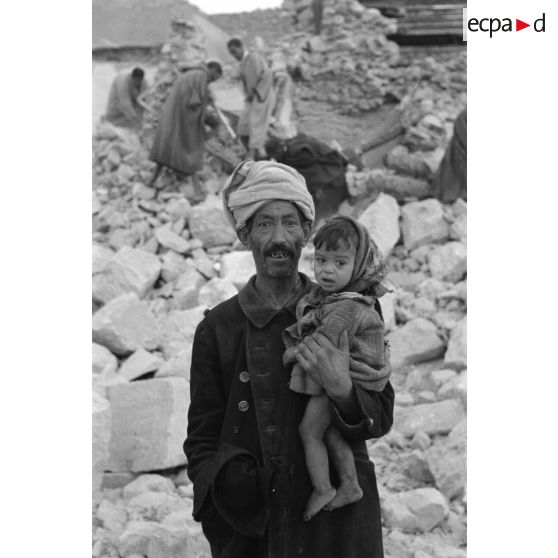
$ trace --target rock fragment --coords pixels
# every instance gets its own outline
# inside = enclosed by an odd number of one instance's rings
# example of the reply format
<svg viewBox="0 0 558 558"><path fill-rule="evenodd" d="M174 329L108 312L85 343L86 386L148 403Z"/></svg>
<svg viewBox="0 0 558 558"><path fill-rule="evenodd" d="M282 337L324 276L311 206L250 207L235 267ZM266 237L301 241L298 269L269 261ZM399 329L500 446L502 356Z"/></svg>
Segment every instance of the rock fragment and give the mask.
<svg viewBox="0 0 558 558"><path fill-rule="evenodd" d="M443 495L437 490L433 488L420 488L390 495L383 501L382 514L387 527L400 529L404 532L428 532L445 519L449 512L449 507Z"/></svg>
<svg viewBox="0 0 558 558"><path fill-rule="evenodd" d="M358 221L364 225L385 257L389 254L400 238L400 232L399 223L400 211L398 203L393 197L383 193L380 193L376 200L359 216Z"/></svg>
<svg viewBox="0 0 558 558"><path fill-rule="evenodd" d="M408 203L403 206L401 210L401 231L405 248L410 251L423 245L445 241L449 235L449 226L444 217L444 212L441 203L435 199L426 199L426 200Z"/></svg>
<svg viewBox="0 0 558 558"><path fill-rule="evenodd" d="M160 335L159 328L154 316L145 302L139 300L135 294L123 294L108 303L94 314L92 320L93 338L95 342L104 346L115 354L124 356L131 353L140 347L149 350L156 349L160 342Z"/></svg>
<svg viewBox="0 0 558 558"><path fill-rule="evenodd" d="M429 361L439 357L443 355L445 346L444 342L439 336L436 327L432 322L423 318L416 318L408 322L403 326L389 333L387 337L391 348L391 363L394 368L400 367L407 364L411 364Z"/></svg>
<svg viewBox="0 0 558 558"><path fill-rule="evenodd" d="M460 400L454 399L450 399L434 403L422 404L409 407L396 407L394 415L394 429L409 437L413 436L418 432L423 432L431 436L437 434L448 434L465 416L464 407Z"/></svg>
<svg viewBox="0 0 558 558"><path fill-rule="evenodd" d="M112 410L112 425L109 460L106 468L110 471L124 471L141 472L158 470L183 465L186 461L182 446L186 437L187 413L189 402L189 383L180 378L163 378L146 380L108 387L108 395Z"/></svg>

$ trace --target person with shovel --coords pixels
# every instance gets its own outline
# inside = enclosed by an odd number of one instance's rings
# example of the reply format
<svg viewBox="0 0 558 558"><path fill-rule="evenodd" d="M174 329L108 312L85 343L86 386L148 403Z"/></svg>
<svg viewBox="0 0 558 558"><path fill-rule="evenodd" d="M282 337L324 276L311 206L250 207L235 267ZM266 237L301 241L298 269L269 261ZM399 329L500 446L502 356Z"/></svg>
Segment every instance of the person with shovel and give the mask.
<svg viewBox="0 0 558 558"><path fill-rule="evenodd" d="M211 61L204 65L187 69L177 79L163 108L158 127L154 139L149 158L157 164L149 184L153 188L164 166L192 178L196 199L202 199L204 196L197 172L202 169L206 135L205 126L207 118L206 110L210 100L208 84L222 77L222 67L217 61Z"/></svg>

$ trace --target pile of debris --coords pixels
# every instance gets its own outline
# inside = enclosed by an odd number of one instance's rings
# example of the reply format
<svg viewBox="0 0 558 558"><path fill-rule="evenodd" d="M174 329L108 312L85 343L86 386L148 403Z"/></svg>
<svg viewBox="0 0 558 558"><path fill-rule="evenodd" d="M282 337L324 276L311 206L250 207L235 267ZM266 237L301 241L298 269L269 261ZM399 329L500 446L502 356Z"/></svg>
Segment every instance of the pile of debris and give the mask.
<svg viewBox="0 0 558 558"><path fill-rule="evenodd" d="M133 550L141 555L159 556L153 548L166 544L163 556L174 556L186 539L195 557L206 542L191 518L191 491L183 470L186 460L182 451L189 397L189 365L194 331L205 310L234 295L255 271L252 255L242 247L225 219L218 196L210 194L204 202L193 206L181 191L158 194L137 182L118 183L109 190L97 186L93 220L93 331L95 556L126 556ZM451 434L465 415L466 367L466 203L460 200L449 207L431 199L399 205L397 199L382 193L363 211L353 208L354 216L364 223L388 258L392 292L382 299L394 367L393 381L396 391L396 421L392 434L370 444L371 455L378 465L386 531L386 548L396 544L424 550L424 544L452 548L453 554L430 553L434 556L459 556L464 534L464 448L446 451L462 441L463 427ZM125 176L120 166L129 166L133 154L119 148L132 140L120 138L104 146L103 164L116 182ZM155 485L144 488L145 494L131 494L130 482L145 483L145 473L160 472ZM312 248L304 249L300 268L312 277ZM415 539L415 532L429 534Z"/></svg>
<svg viewBox="0 0 558 558"><path fill-rule="evenodd" d="M324 1L321 35L314 34L313 15L310 0L286 0L282 8L290 14L298 32L275 44L271 50L281 50L289 61L291 72L300 79L300 94L302 98L327 102L342 114L356 114L375 110L386 102L396 102L404 97L419 80L437 92L443 92L451 98L466 92L466 52L446 60L429 57L413 61L407 56L402 56L399 46L386 37L396 32L397 24L395 19L384 17L377 8L365 8L358 0Z"/></svg>
<svg viewBox="0 0 558 558"><path fill-rule="evenodd" d="M455 119L466 106L466 97L465 92L456 98L443 94L428 85L421 85L413 94L412 100L402 109L394 108L392 130L387 130L386 134L372 134L379 138L379 142L368 141L361 146L366 150L366 145L370 146L370 151L363 154L363 160L369 157L377 159L366 168L359 169L349 164L346 175L348 189L352 197L351 204L365 205L375 198L380 191L394 196L400 201L428 198L431 194L431 180L439 166L452 135ZM382 135L391 134L396 141L382 144Z"/></svg>
<svg viewBox="0 0 558 558"><path fill-rule="evenodd" d="M218 195L225 179L223 169L210 158L201 173L208 199L195 204L192 184L171 175L161 178L166 188L158 193L146 186L154 166L148 159L149 138L157 119L148 116L141 137L105 123L99 126L93 142L93 423L93 557L209 558L210 551L200 528L191 518L192 488L185 471L186 459L181 447L186 435L191 348L195 329L205 310L236 294L255 271L252 255L240 244L224 216ZM385 552L387 558L463 558L466 541L466 292L466 203L460 199L450 206L416 193L418 186L407 195L398 180L405 177L426 185L451 133L454 118L465 103L464 95L452 100L448 90L433 84L438 75L433 69L430 81L424 79L406 113L408 124L403 143L390 152L384 169L347 172L353 198L342 210L363 222L386 256L390 271L387 284L393 290L381 299L390 344L396 402L394 428L385 438L368 442L371 457L376 464L383 515ZM158 112L176 76L175 68L184 48L182 40L199 45L189 52L201 52L203 44L187 24L173 27L177 39L169 42L152 101ZM303 250L300 269L312 277L312 247ZM435 63L422 60L419 66L435 68ZM313 84L317 91L322 85L318 79Z"/></svg>
<svg viewBox="0 0 558 558"><path fill-rule="evenodd" d="M322 34L312 35L312 26L306 15L311 9L308 1L285 3L284 9L292 10L294 17L298 13L299 23L295 26L302 30L274 45L274 50L281 50L287 58L293 74L301 78L301 95L304 99L325 101L339 108L344 113L349 114L360 111L371 111L380 106L387 91L389 83L386 72L399 58L399 46L385 36L395 30L395 20L385 18L377 9L367 9L356 0L344 0L326 3L323 12Z"/></svg>

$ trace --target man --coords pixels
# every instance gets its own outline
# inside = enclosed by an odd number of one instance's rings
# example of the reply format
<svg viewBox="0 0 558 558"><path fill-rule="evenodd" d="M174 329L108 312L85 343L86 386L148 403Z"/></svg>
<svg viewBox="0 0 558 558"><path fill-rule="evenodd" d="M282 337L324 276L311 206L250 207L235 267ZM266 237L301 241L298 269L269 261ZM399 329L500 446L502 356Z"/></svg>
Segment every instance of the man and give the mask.
<svg viewBox="0 0 558 558"><path fill-rule="evenodd" d="M467 200L467 113L465 108L460 113L456 119L454 125L454 133L446 149L444 156L434 177L432 183L432 192L433 196L445 203L451 203L460 198Z"/></svg>
<svg viewBox="0 0 558 558"><path fill-rule="evenodd" d="M329 216L338 211L340 204L349 197L345 176L347 161L338 151L310 136L300 133L294 137L286 140L271 138L266 142L265 147L268 156L283 164L291 166L303 175L316 207L316 221Z"/></svg>
<svg viewBox="0 0 558 558"><path fill-rule="evenodd" d="M137 129L141 127L143 112L143 108L138 101L140 94L144 92L147 86L144 80L144 71L140 68L135 67L131 73L122 73L115 78L110 89L106 112L105 116L106 120L117 126L128 128Z"/></svg>
<svg viewBox="0 0 558 558"><path fill-rule="evenodd" d="M149 186L154 187L163 167L168 167L179 173L192 177L196 198L203 199L203 192L196 172L202 169L206 136L205 125L207 121L206 110L209 100L209 92L208 85L222 76L222 67L218 62L212 61L203 66L188 68L179 75L164 105L150 154L150 159L157 163Z"/></svg>
<svg viewBox="0 0 558 558"><path fill-rule="evenodd" d="M312 7L314 27L314 31L316 35L320 35L322 26L323 8L323 0L312 0Z"/></svg>
<svg viewBox="0 0 558 558"><path fill-rule="evenodd" d="M298 433L308 396L297 394L288 388L290 373L282 364L282 331L296 321L295 310L298 301L312 286L311 281L297 270L302 248L309 238L314 217L313 202L301 175L288 166L266 161L244 161L235 170L224 186L223 194L225 211L241 242L252 251L257 273L238 294L209 311L197 328L194 339L190 374L191 398L188 419L188 434L184 447L188 460L188 473L193 482L194 496L193 517L200 522L210 544L213 558L383 558L381 516L374 467L367 454L365 440L383 436L392 425L394 392L389 382L382 392L367 391L352 383L349 374L348 340L344 336L338 349L321 334L301 345L297 358L304 370L323 386L329 398L333 424L350 444L354 454L359 482L364 494L360 501L328 512L323 511L307 522L303 521L304 506L312 490Z"/></svg>
<svg viewBox="0 0 558 558"><path fill-rule="evenodd" d="M248 158L264 158L264 146L275 103L275 95L273 87L273 75L264 57L257 50L245 51L241 40L237 38L231 38L227 44L228 49L232 56L240 62L240 73L245 93L245 105L238 124L238 135L248 151Z"/></svg>
<svg viewBox="0 0 558 558"><path fill-rule="evenodd" d="M271 70L273 78L273 85L276 98L274 107L272 113L272 120L270 126L270 132L276 137L283 139L293 138L296 134L296 126L293 120L294 106L293 108L294 85L287 68L287 64L283 53L276 53L272 56L271 65Z"/></svg>

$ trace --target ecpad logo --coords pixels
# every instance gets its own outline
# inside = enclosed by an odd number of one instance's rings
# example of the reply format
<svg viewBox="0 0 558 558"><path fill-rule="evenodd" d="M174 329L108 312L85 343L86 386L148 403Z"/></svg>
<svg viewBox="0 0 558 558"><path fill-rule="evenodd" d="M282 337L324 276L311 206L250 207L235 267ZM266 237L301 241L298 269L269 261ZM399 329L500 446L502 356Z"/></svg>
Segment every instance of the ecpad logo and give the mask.
<svg viewBox="0 0 558 558"><path fill-rule="evenodd" d="M507 32L520 31L532 25L517 18L475 18L467 19L467 12L464 8L464 21L468 22L464 30L464 40L467 41L467 31L472 32L488 32L490 39L496 32ZM546 14L543 12L541 17L534 20L532 27L535 32L545 32L545 20ZM515 19L515 29L513 23L513 19Z"/></svg>

